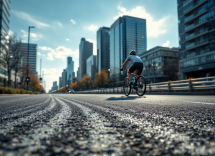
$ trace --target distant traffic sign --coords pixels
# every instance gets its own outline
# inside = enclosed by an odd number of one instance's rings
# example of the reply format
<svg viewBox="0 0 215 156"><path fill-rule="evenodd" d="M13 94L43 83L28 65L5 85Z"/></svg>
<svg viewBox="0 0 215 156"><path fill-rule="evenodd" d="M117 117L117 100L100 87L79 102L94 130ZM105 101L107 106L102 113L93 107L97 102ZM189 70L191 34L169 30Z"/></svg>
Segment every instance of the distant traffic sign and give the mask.
<svg viewBox="0 0 215 156"><path fill-rule="evenodd" d="M30 77L26 77L26 82L30 82Z"/></svg>

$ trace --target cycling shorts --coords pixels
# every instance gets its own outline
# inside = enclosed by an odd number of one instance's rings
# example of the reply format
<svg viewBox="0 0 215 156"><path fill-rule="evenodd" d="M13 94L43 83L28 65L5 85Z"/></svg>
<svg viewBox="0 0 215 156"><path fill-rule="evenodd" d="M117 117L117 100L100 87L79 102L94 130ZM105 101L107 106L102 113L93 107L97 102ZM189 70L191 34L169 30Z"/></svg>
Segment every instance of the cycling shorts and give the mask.
<svg viewBox="0 0 215 156"><path fill-rule="evenodd" d="M143 63L139 62L135 62L129 69L129 70L132 74L135 70L139 71L137 73L137 75L140 75L143 69Z"/></svg>

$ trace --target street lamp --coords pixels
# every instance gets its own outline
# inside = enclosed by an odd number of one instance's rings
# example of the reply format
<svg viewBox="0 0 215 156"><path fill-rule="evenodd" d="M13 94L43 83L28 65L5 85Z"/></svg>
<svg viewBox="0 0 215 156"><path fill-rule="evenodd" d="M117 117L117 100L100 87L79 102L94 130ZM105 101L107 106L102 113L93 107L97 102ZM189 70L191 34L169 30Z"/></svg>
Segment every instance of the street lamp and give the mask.
<svg viewBox="0 0 215 156"><path fill-rule="evenodd" d="M28 78L28 74L29 62L29 48L30 34L30 29L32 28L36 28L33 26L29 26L28 35L28 51L27 64L27 76ZM27 90L29 90L28 81L27 82Z"/></svg>

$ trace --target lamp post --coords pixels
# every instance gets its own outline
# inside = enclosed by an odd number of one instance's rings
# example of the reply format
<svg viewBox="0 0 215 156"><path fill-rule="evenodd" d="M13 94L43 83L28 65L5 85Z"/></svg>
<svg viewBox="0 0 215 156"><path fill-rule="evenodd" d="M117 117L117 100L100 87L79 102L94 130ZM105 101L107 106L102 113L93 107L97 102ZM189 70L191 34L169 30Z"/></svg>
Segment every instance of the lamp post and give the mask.
<svg viewBox="0 0 215 156"><path fill-rule="evenodd" d="M30 34L30 29L32 28L36 28L33 26L29 26L28 35L28 51L27 64L27 76L28 78L28 74L29 62L29 48ZM29 86L27 81L27 90L29 90Z"/></svg>

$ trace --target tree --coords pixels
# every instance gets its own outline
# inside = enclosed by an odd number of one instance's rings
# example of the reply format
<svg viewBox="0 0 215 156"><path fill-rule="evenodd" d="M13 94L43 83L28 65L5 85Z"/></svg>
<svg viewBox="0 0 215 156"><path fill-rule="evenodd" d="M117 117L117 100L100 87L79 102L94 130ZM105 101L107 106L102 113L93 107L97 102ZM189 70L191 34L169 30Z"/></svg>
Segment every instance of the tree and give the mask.
<svg viewBox="0 0 215 156"><path fill-rule="evenodd" d="M42 91L43 89L41 85L40 85L39 78L34 74L30 74L30 77L29 75L30 79L29 86L34 90L32 91L39 90L40 90L40 86L41 88Z"/></svg>
<svg viewBox="0 0 215 156"><path fill-rule="evenodd" d="M103 87L109 83L109 81L108 74L106 70L102 69L100 72L96 73L96 77L94 81L96 85L96 86L101 87Z"/></svg>
<svg viewBox="0 0 215 156"><path fill-rule="evenodd" d="M168 60L164 66L163 67L164 74L168 77L169 80L174 81L172 80L176 80L178 79L179 67L179 61L178 59L176 60Z"/></svg>
<svg viewBox="0 0 215 156"><path fill-rule="evenodd" d="M15 63L16 64L18 60L14 59L14 56L17 56L17 51L18 53L21 45L21 40L16 34L15 32L12 36L8 36L7 34L3 34L2 41L2 45L3 45L1 50L0 51L0 58L6 66L8 75L8 88L10 85L11 78L10 76L11 70L15 67Z"/></svg>
<svg viewBox="0 0 215 156"><path fill-rule="evenodd" d="M27 54L25 50L26 49L24 49L20 46L19 46L16 52L15 52L13 56L14 64L15 78L15 89L17 86L16 87L17 83L16 80L18 72L22 70L23 66L22 68L22 63L23 59L24 59L28 56L25 54Z"/></svg>
<svg viewBox="0 0 215 156"><path fill-rule="evenodd" d="M81 83L81 86L84 87L89 88L90 86L90 78L86 75L84 75L80 83Z"/></svg>

